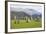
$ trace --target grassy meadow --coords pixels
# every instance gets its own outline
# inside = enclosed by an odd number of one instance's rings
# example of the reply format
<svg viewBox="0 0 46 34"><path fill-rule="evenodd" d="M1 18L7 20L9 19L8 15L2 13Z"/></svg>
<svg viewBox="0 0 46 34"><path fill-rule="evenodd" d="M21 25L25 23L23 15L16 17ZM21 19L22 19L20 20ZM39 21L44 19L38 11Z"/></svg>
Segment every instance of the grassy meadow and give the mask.
<svg viewBox="0 0 46 34"><path fill-rule="evenodd" d="M38 28L42 27L42 25L41 20L28 20L28 22L25 20L18 20L20 21L16 20L11 20L11 29L15 29L24 28Z"/></svg>

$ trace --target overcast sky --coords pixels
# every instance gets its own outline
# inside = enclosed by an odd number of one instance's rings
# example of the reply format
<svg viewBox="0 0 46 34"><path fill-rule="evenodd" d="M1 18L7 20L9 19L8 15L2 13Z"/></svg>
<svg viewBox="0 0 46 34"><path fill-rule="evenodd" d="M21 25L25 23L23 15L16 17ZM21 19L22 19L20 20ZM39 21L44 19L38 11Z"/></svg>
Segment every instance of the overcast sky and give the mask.
<svg viewBox="0 0 46 34"><path fill-rule="evenodd" d="M17 4L13 3L15 4L10 4L10 11L13 11L22 12L22 11L30 15L35 14L42 14L42 7L43 6L39 5L35 4L37 5L33 4L35 5L29 4L20 4L22 3Z"/></svg>
<svg viewBox="0 0 46 34"><path fill-rule="evenodd" d="M23 11L32 12L30 10L28 11L27 9L33 9L41 13L42 11L42 7L40 6L33 5L35 6L29 5L21 5L11 4L10 6L10 10L13 11Z"/></svg>

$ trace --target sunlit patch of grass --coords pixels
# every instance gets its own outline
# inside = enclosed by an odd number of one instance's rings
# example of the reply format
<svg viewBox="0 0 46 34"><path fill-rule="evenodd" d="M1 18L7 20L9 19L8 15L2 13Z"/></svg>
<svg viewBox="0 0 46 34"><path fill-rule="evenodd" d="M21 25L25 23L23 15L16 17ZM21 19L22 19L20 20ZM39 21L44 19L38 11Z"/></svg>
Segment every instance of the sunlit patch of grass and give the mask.
<svg viewBox="0 0 46 34"><path fill-rule="evenodd" d="M11 29L15 29L22 28L37 28L42 27L42 23L38 21L32 20L30 20L27 24L26 20L19 20L19 24L17 20L12 20L11 23Z"/></svg>

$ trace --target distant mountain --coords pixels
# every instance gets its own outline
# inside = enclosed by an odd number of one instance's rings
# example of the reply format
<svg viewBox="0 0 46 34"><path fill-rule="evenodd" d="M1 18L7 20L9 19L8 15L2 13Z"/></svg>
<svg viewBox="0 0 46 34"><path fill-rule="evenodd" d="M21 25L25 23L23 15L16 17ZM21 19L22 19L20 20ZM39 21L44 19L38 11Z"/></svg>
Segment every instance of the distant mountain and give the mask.
<svg viewBox="0 0 46 34"><path fill-rule="evenodd" d="M16 12L18 11L14 12L16 11L11 11L11 19L14 19L15 15L17 19L19 19L26 16L28 17L32 17L24 12Z"/></svg>
<svg viewBox="0 0 46 34"><path fill-rule="evenodd" d="M30 15L34 15L35 14L40 15L41 13L33 9L26 9L25 12L26 13Z"/></svg>
<svg viewBox="0 0 46 34"><path fill-rule="evenodd" d="M27 10L18 11L14 10L16 11L11 11L11 19L14 19L14 16L16 16L18 20L19 19L22 17L26 17L24 16L31 17L31 15L33 19L34 18L40 17L41 19L42 14L39 12L33 9L25 9Z"/></svg>
<svg viewBox="0 0 46 34"><path fill-rule="evenodd" d="M35 14L31 16L33 17L31 18L35 18L33 19L40 17L38 18L42 18L42 15L40 14L41 15Z"/></svg>
<svg viewBox="0 0 46 34"><path fill-rule="evenodd" d="M11 11L23 12L24 12L30 15L36 14L40 15L41 14L38 10L27 8L23 9L25 8L13 8L15 9L11 8L12 10Z"/></svg>

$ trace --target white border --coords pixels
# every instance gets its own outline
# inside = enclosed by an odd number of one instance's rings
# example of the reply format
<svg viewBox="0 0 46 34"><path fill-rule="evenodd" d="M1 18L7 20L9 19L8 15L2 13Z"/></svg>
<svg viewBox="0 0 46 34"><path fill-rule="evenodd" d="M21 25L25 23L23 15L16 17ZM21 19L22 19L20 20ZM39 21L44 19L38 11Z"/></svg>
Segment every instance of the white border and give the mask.
<svg viewBox="0 0 46 34"><path fill-rule="evenodd" d="M33 31L40 30L44 30L44 4L38 4L26 3L22 3L12 2L8 2L8 32L15 32L26 31ZM42 28L30 28L18 29L10 29L10 4L19 4L23 5L21 4L28 5L38 5L42 6Z"/></svg>

